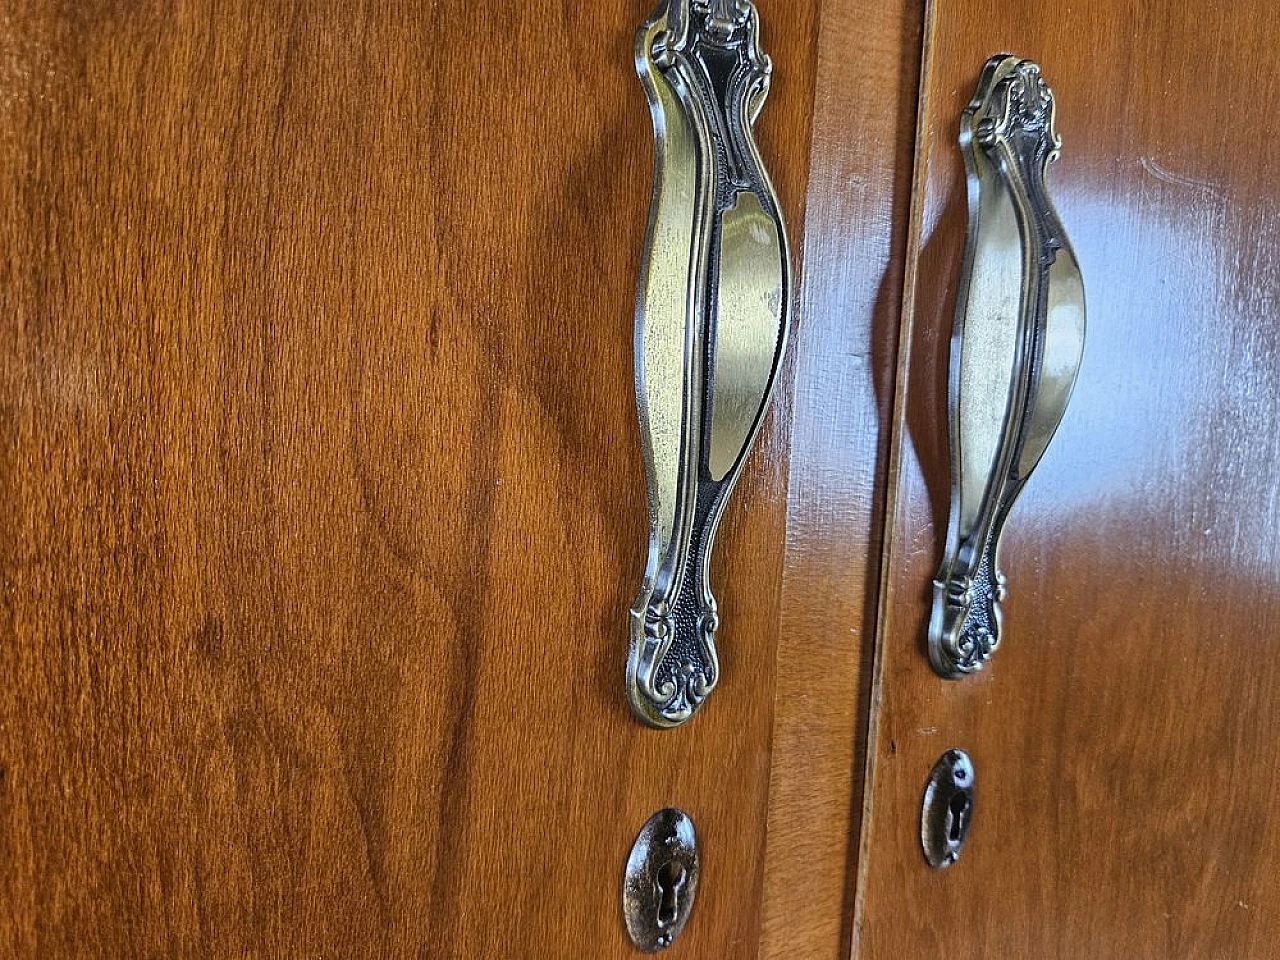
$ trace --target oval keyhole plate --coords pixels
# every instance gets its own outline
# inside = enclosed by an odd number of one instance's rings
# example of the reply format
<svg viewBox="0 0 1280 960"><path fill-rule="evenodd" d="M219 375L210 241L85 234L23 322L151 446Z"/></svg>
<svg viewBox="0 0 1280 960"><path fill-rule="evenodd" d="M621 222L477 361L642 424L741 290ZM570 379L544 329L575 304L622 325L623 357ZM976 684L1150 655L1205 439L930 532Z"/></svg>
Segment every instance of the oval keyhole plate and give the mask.
<svg viewBox="0 0 1280 960"><path fill-rule="evenodd" d="M654 814L641 829L628 859L623 886L623 909L626 926L632 942L641 950L652 953L665 949L679 936L688 920L697 888L698 860L694 827L689 816L677 808L666 808Z"/></svg>
<svg viewBox="0 0 1280 960"><path fill-rule="evenodd" d="M946 752L938 761L931 772L924 794L921 822L921 839L925 857L930 866L939 869L947 868L957 861L968 836L973 817L975 774L971 758L963 750L953 749Z"/></svg>

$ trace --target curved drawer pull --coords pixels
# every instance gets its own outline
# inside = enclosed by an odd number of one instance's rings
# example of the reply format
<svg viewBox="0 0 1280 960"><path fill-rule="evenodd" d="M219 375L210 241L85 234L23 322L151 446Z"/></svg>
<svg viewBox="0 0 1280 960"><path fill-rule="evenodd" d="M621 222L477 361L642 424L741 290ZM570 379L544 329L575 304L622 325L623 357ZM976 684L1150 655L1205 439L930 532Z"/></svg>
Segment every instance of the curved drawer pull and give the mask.
<svg viewBox="0 0 1280 960"><path fill-rule="evenodd" d="M931 663L940 675L953 679L980 669L999 643L1005 580L999 569L999 541L1007 515L1062 419L1079 370L1085 333L1084 287L1078 264L1046 189L1047 165L1057 158L1061 144L1054 128L1054 99L1035 62L1001 54L986 63L974 98L963 114L960 137L968 183L968 230L952 340L949 390L952 492L946 553L935 585L929 640Z"/></svg>
<svg viewBox="0 0 1280 960"><path fill-rule="evenodd" d="M748 0L665 0L637 35L637 69L650 104L655 136L655 173L647 236L638 289L635 334L635 376L650 518L649 553L642 587L632 610L626 689L635 714L653 727L673 727L692 717L720 676L715 643L719 614L707 580L715 529L758 428L776 377L787 332L791 283L786 236L777 200L753 139L751 127L768 92L771 65L758 46L758 15Z"/></svg>

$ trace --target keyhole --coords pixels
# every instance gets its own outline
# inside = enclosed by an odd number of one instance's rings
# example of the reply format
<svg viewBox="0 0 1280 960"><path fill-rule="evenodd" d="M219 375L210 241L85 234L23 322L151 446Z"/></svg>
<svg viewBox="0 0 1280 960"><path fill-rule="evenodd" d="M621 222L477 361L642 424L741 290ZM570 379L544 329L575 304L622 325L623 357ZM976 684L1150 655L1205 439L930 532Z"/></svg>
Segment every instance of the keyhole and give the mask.
<svg viewBox="0 0 1280 960"><path fill-rule="evenodd" d="M686 872L684 867L676 861L669 861L659 869L656 877L659 903L657 918L658 928L664 928L676 922L679 908L679 896L686 882Z"/></svg>
<svg viewBox="0 0 1280 960"><path fill-rule="evenodd" d="M949 841L953 844L958 844L963 840L965 831L965 823L970 807L969 791L961 790L952 795L948 805L947 826L947 834Z"/></svg>

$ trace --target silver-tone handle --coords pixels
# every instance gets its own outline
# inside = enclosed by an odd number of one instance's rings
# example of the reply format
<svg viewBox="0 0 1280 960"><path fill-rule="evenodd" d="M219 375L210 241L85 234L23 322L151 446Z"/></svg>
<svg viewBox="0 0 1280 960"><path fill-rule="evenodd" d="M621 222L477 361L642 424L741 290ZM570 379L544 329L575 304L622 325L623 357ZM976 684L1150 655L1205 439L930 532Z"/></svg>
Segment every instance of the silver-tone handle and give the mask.
<svg viewBox="0 0 1280 960"><path fill-rule="evenodd" d="M754 142L751 129L768 92L771 64L758 45L759 17L748 0L664 0L637 37L637 69L650 104L655 137L655 175L645 249L638 287L635 333L635 376L650 518L649 550L643 584L632 610L626 688L636 716L654 727L675 727L691 717L719 680L715 635L719 619L707 577L715 529L759 426L777 374L787 333L791 282L786 234L776 197Z"/></svg>
<svg viewBox="0 0 1280 960"><path fill-rule="evenodd" d="M946 552L935 586L929 641L932 665L943 677L956 678L980 669L999 644L1005 583L999 564L999 540L1010 509L1045 450L1065 412L1081 362L1085 331L1085 301L1081 271L1046 189L1047 165L1058 157L1061 144L1054 127L1055 100L1034 62L1002 54L986 62L974 99L963 113L960 136L968 182L968 230L952 340L949 390L952 492Z"/></svg>

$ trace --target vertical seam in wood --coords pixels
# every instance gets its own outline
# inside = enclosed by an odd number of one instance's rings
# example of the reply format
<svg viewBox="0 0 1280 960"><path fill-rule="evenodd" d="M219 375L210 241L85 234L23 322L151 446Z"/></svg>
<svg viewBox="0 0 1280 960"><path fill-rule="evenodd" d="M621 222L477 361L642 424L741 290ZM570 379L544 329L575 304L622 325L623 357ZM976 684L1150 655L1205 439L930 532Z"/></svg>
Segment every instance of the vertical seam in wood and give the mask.
<svg viewBox="0 0 1280 960"><path fill-rule="evenodd" d="M898 344L892 407L889 413L890 435L889 442L890 458L885 479L886 489L882 518L881 549L875 581L877 598L874 632L872 689L867 719L866 751L862 787L862 811L857 852L858 864L855 882L853 917L849 954L850 960L860 960L862 923L869 861L868 849L872 823L875 764L877 753L878 720L883 688L883 669L887 604L886 576L894 543L894 517L897 506L897 492L903 444L906 438L904 410L910 379L910 346L915 316L915 293L925 201L926 179L925 165L930 147L927 131L929 81L931 77L936 0L925 0L915 126L914 151L908 233L903 252L905 259Z"/></svg>
<svg viewBox="0 0 1280 960"><path fill-rule="evenodd" d="M768 696L770 705L767 774L770 782L766 785L761 845L763 855L756 870L754 899L756 907L755 957L761 956L765 940L765 906L766 874L770 856L770 821L773 808L772 784L777 717L777 696L779 680L779 643L784 615L785 579L789 549L788 531L791 517L790 496L792 477L791 463L795 432L795 391L799 364L797 328L803 321L804 271L812 181L817 94L818 54L820 49L822 0L815 0L809 40L809 96L806 157L800 210L794 219L790 218L792 270L793 282L791 291L792 315L788 352L784 359L783 379L775 399L775 420L785 432L781 441L786 457L780 466L783 495L785 499L781 528L782 538L781 560L774 593L775 633L773 652L772 688Z"/></svg>

